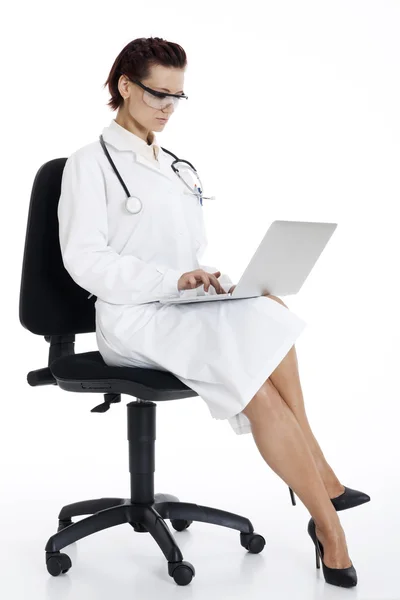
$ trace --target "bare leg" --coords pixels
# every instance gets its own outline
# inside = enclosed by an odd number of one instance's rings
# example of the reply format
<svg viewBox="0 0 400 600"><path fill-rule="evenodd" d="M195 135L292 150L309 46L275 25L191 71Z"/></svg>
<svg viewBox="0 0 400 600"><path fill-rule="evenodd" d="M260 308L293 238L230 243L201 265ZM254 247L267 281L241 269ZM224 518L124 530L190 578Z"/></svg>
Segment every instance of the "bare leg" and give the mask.
<svg viewBox="0 0 400 600"><path fill-rule="evenodd" d="M312 431L306 414L304 400L300 380L298 366L297 354L294 345L290 350L269 378L272 383L293 413L301 428L309 446L322 479L328 492L330 498L336 497L344 492L344 487L340 482L336 475L326 460L324 455ZM270 298L286 306L278 297L269 295Z"/></svg>
<svg viewBox="0 0 400 600"><path fill-rule="evenodd" d="M268 379L248 404L243 411L250 421L254 440L262 456L267 463L297 495L307 508L315 521L317 536L324 546L324 563L330 568L345 568L352 565L348 553L345 535L336 511L332 504L309 447L300 426L291 410Z"/></svg>

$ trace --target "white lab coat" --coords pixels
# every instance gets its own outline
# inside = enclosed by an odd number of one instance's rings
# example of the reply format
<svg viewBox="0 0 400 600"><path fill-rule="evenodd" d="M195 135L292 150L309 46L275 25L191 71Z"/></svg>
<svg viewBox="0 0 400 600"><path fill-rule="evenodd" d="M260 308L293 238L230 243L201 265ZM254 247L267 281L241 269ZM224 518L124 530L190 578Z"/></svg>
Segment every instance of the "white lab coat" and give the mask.
<svg viewBox="0 0 400 600"><path fill-rule="evenodd" d="M127 211L125 203L127 197L98 140L81 147L68 157L64 168L58 210L60 248L65 268L76 283L96 297L96 337L98 348L106 364L116 366L139 366L169 371L191 388L205 401L213 418L227 420L236 433L249 433L251 429L249 419L241 412L290 349L306 325L304 321L284 306L267 297L175 305L160 304L157 299L169 296L206 294L203 285L191 290L179 291L176 284L183 273L199 268L211 273L219 269L198 263L207 245L204 216L207 200L201 205L196 197L187 193L187 189L171 168L172 157L160 149L152 132L150 136L151 145L119 125L113 120L102 132L108 151L131 195L140 198L143 204L141 212L134 214ZM234 282L224 274L219 279L226 292ZM208 293L217 293L211 285Z"/></svg>

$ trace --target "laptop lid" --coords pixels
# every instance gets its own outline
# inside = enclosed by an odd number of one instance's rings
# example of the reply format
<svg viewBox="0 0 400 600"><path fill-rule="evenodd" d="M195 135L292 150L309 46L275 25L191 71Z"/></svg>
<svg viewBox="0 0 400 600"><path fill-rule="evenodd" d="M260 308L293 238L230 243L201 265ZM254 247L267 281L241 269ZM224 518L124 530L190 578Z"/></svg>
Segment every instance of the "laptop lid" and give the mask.
<svg viewBox="0 0 400 600"><path fill-rule="evenodd" d="M232 298L258 296L266 293L281 296L296 294L301 288L336 228L338 223L275 220L268 229L244 272L240 278L232 294Z"/></svg>

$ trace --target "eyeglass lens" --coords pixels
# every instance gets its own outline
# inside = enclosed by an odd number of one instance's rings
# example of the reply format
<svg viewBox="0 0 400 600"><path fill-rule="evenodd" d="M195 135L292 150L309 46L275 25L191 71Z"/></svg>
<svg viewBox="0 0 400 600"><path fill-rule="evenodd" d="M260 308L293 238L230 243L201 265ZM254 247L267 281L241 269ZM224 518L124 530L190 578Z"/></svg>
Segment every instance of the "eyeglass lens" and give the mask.
<svg viewBox="0 0 400 600"><path fill-rule="evenodd" d="M143 91L143 99L146 104L152 108L161 109L165 108L172 104L174 109L178 107L182 99L175 97L167 96L164 98L157 97L144 90Z"/></svg>

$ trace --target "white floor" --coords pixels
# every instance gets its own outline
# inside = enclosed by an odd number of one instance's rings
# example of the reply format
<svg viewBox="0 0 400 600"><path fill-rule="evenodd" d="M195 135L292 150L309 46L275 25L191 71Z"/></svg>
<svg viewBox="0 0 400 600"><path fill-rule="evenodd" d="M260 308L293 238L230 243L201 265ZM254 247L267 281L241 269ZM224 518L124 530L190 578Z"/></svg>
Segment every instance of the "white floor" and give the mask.
<svg viewBox="0 0 400 600"><path fill-rule="evenodd" d="M104 415L90 414L90 409L102 399L97 395L71 395L56 388L29 389L25 396L23 414L16 405L7 409L14 428L7 428L7 451L2 454L1 538L0 551L0 597L10 600L61 600L69 598L76 600L174 597L208 599L233 598L274 599L356 598L360 600L394 600L400 598L399 562L400 558L399 478L396 454L389 452L385 436L380 440L377 460L373 435L374 423L366 401L363 428L355 427L355 416L341 408L342 427L338 436L328 408L319 413L318 404L311 399L309 411L318 437L328 459L345 485L365 491L372 497L371 503L339 513L346 535L350 556L357 570L359 581L355 589L342 589L325 583L322 570L316 570L313 544L306 531L309 513L300 500L292 507L288 488L261 458L251 435L236 436L226 424L212 420L200 398L157 404L156 491L175 494L182 500L220 508L246 516L252 521L255 531L266 537L267 545L259 555L250 554L239 543L239 532L195 521L185 532L172 531L186 559L195 566L196 574L189 586L179 587L168 574L166 560L149 534L137 533L128 525L112 528L83 539L64 549L73 562L69 573L53 578L46 570L44 549L48 538L56 532L58 512L65 503L103 496L129 497L129 478L125 416L128 397Z"/></svg>

